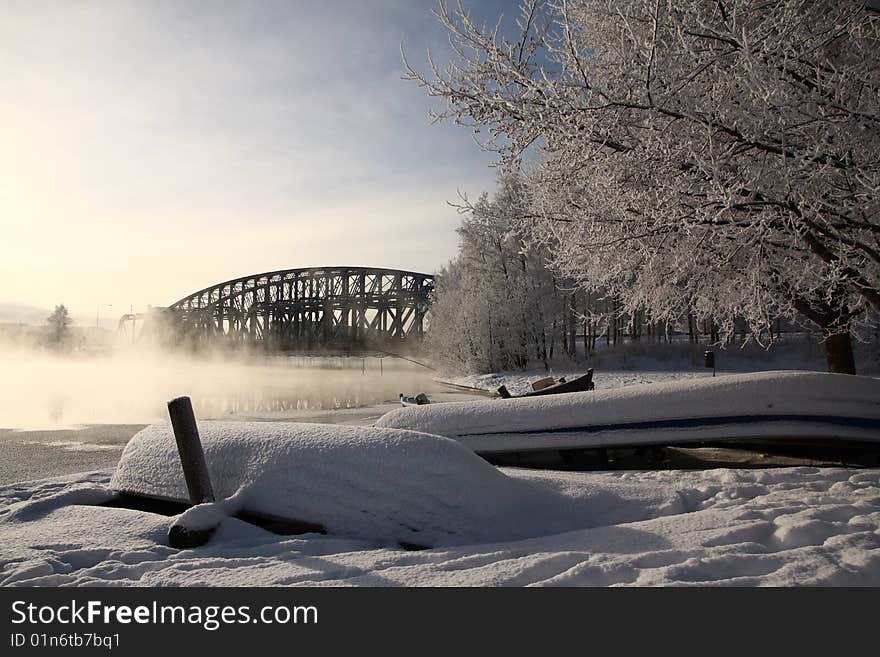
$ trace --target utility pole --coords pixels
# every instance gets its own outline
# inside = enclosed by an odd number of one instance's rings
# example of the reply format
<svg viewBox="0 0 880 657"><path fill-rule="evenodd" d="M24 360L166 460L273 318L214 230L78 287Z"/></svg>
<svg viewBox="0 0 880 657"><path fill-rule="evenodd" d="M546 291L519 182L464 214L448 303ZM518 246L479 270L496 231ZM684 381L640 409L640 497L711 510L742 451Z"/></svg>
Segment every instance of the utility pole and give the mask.
<svg viewBox="0 0 880 657"><path fill-rule="evenodd" d="M98 304L96 310L96 328L99 329L100 327L99 313L102 306L105 307L112 308L112 304Z"/></svg>

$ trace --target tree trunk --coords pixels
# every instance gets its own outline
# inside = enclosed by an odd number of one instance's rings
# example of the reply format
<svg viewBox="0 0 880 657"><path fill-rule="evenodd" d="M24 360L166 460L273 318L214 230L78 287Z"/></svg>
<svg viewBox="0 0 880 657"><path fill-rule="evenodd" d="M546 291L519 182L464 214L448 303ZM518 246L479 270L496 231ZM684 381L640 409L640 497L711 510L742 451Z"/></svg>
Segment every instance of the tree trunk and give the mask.
<svg viewBox="0 0 880 657"><path fill-rule="evenodd" d="M793 304L798 311L821 328L824 342L827 367L829 372L855 375L856 371L849 327L852 316L847 313L841 301L832 306L821 301L812 303L801 297L793 295Z"/></svg>
<svg viewBox="0 0 880 657"><path fill-rule="evenodd" d="M828 371L833 373L850 374L855 375L856 371L850 333L847 331L825 336L824 342L826 359Z"/></svg>

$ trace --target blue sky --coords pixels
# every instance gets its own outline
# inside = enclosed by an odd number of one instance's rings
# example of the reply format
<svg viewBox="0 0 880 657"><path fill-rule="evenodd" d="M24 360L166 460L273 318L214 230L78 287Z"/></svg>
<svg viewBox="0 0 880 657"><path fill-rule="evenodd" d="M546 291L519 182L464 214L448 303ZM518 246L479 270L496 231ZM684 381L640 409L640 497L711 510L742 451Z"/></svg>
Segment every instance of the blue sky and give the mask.
<svg viewBox="0 0 880 657"><path fill-rule="evenodd" d="M467 130L450 124L430 125L427 114L432 102L414 83L402 81L401 42L413 63L424 67L428 47L443 56L447 49L445 31L431 14L434 1L138 1L5 0L0 7L0 188L0 301L49 307L62 301L82 316L93 316L97 304L112 304L119 311L169 303L195 289L238 275L289 267L342 264L387 266L431 272L455 255L458 214L446 204L460 190L474 196L494 186L493 156L479 151ZM513 2L470 2L475 14L490 17L516 10Z"/></svg>

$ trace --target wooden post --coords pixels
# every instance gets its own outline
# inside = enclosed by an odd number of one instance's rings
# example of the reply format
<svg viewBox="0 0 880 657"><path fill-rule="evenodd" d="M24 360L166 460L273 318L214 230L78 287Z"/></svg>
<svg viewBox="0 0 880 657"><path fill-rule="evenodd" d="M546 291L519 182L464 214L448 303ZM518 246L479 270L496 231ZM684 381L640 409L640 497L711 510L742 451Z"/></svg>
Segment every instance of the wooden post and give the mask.
<svg viewBox="0 0 880 657"><path fill-rule="evenodd" d="M182 466L190 500L193 505L214 501L214 495L190 399L186 396L172 399L167 404ZM191 530L182 525L172 524L168 533L169 544L176 549L194 548L202 545L209 540L216 527L197 530Z"/></svg>
<svg viewBox="0 0 880 657"><path fill-rule="evenodd" d="M171 400L167 404L189 495L191 503L195 505L214 501L214 495L192 407L190 397L184 396Z"/></svg>

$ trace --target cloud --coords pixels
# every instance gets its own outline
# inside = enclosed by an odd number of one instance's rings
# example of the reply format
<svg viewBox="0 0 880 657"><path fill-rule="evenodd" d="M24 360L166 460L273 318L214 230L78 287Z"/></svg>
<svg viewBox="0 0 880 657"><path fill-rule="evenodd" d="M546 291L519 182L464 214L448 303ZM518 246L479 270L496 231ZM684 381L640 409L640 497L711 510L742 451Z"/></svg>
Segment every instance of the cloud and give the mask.
<svg viewBox="0 0 880 657"><path fill-rule="evenodd" d="M445 36L428 11L434 3L299 2L218 3L178 2L5 2L0 9L0 119L0 220L6 238L0 244L0 274L5 282L2 300L50 306L61 301L87 309L97 303L163 305L202 285L255 271L320 264L368 264L433 270L454 255L458 215L444 203L462 189L474 196L493 185L492 157L477 150L466 131L451 125L429 126L427 111L432 102L417 86L400 80L399 44L405 40L415 51L441 47Z"/></svg>

